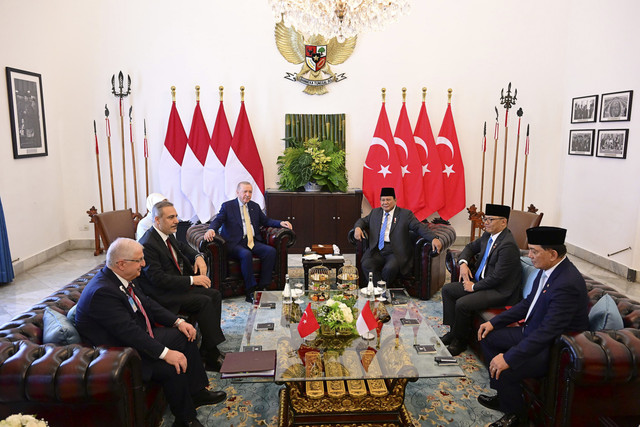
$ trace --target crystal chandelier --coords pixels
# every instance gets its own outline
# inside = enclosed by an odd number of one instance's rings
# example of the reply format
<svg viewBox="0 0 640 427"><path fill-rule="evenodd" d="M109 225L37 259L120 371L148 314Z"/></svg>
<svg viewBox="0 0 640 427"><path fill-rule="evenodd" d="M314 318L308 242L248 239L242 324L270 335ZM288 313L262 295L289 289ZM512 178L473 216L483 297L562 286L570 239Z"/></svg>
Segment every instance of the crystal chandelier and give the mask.
<svg viewBox="0 0 640 427"><path fill-rule="evenodd" d="M347 38L353 37L362 32L380 30L389 23L396 22L399 17L407 13L409 9L409 0L269 0L277 23L282 20L287 27L293 26L306 37L317 34L329 39L336 37L341 44Z"/></svg>

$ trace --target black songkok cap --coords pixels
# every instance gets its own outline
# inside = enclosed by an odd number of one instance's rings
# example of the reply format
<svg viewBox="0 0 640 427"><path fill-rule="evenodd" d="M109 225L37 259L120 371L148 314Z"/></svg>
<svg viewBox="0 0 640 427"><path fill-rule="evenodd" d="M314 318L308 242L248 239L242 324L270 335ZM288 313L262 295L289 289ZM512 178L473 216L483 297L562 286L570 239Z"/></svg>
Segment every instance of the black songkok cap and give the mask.
<svg viewBox="0 0 640 427"><path fill-rule="evenodd" d="M503 217L507 219L509 218L510 212L510 208L509 206L493 204L486 204L485 215Z"/></svg>
<svg viewBox="0 0 640 427"><path fill-rule="evenodd" d="M381 188L380 198L390 196L394 198L396 197L394 188L390 187L383 187L385 188Z"/></svg>
<svg viewBox="0 0 640 427"><path fill-rule="evenodd" d="M559 227L543 226L531 228L526 230L528 242L530 244L546 246L563 245L565 240L567 230Z"/></svg>

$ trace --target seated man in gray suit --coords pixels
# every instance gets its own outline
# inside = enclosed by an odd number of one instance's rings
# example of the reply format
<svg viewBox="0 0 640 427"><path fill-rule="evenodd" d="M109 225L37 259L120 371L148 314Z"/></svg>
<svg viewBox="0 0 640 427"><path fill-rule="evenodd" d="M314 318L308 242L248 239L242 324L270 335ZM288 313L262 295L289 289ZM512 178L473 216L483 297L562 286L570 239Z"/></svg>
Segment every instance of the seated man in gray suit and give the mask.
<svg viewBox="0 0 640 427"><path fill-rule="evenodd" d="M509 206L487 204L483 219L485 231L481 237L466 245L460 256L460 274L459 281L446 284L442 289L443 313L443 324L451 326L451 331L441 338L451 354L455 357L466 349L474 313L488 308L514 304L520 300L520 288L522 271L520 261L520 251L513 236L507 226L510 210ZM478 260L473 272L468 265L477 255Z"/></svg>
<svg viewBox="0 0 640 427"><path fill-rule="evenodd" d="M391 188L382 188L380 197L381 207L373 209L368 215L357 220L355 224L354 236L358 241L364 237L363 228L367 228L369 232L369 246L362 258L362 267L367 278L372 271L374 282L383 280L389 284L393 282L399 274L406 275L410 272L412 265L413 242L408 231L411 231L430 241L434 249L439 252L442 248L442 244L428 228L425 224L419 222L411 210L401 208L396 205L395 190Z"/></svg>

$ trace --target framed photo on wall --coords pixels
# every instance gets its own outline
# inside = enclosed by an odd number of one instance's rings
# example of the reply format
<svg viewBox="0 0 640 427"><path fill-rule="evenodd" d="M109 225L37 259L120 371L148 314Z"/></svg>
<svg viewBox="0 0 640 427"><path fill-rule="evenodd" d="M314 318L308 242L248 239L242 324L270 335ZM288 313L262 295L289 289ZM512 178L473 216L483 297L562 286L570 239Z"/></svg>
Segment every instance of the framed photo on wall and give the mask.
<svg viewBox="0 0 640 427"><path fill-rule="evenodd" d="M633 90L629 91L618 92L612 93L602 94L602 103L600 115L600 122L630 121Z"/></svg>
<svg viewBox="0 0 640 427"><path fill-rule="evenodd" d="M598 95L592 95L572 99L572 104L571 124L579 123L596 122L598 99Z"/></svg>
<svg viewBox="0 0 640 427"><path fill-rule="evenodd" d="M595 130L591 129L592 130L571 130L569 138L569 147L568 154L573 155L592 156L593 153Z"/></svg>
<svg viewBox="0 0 640 427"><path fill-rule="evenodd" d="M14 159L48 155L41 75L36 73L6 67L7 88L8 94Z"/></svg>
<svg viewBox="0 0 640 427"><path fill-rule="evenodd" d="M626 158L628 134L629 130L627 129L599 129L598 133L596 157L603 157L623 159Z"/></svg>

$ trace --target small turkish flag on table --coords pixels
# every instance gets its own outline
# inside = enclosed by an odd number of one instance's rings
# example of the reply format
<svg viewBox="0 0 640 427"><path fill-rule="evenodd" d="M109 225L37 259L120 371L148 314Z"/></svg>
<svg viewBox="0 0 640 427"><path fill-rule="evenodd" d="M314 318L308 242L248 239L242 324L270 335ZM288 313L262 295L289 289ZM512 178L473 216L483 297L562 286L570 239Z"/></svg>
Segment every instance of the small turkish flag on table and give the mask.
<svg viewBox="0 0 640 427"><path fill-rule="evenodd" d="M319 325L315 317L311 308L311 304L308 304L304 312L298 325L298 331L301 337L304 338L319 329Z"/></svg>

